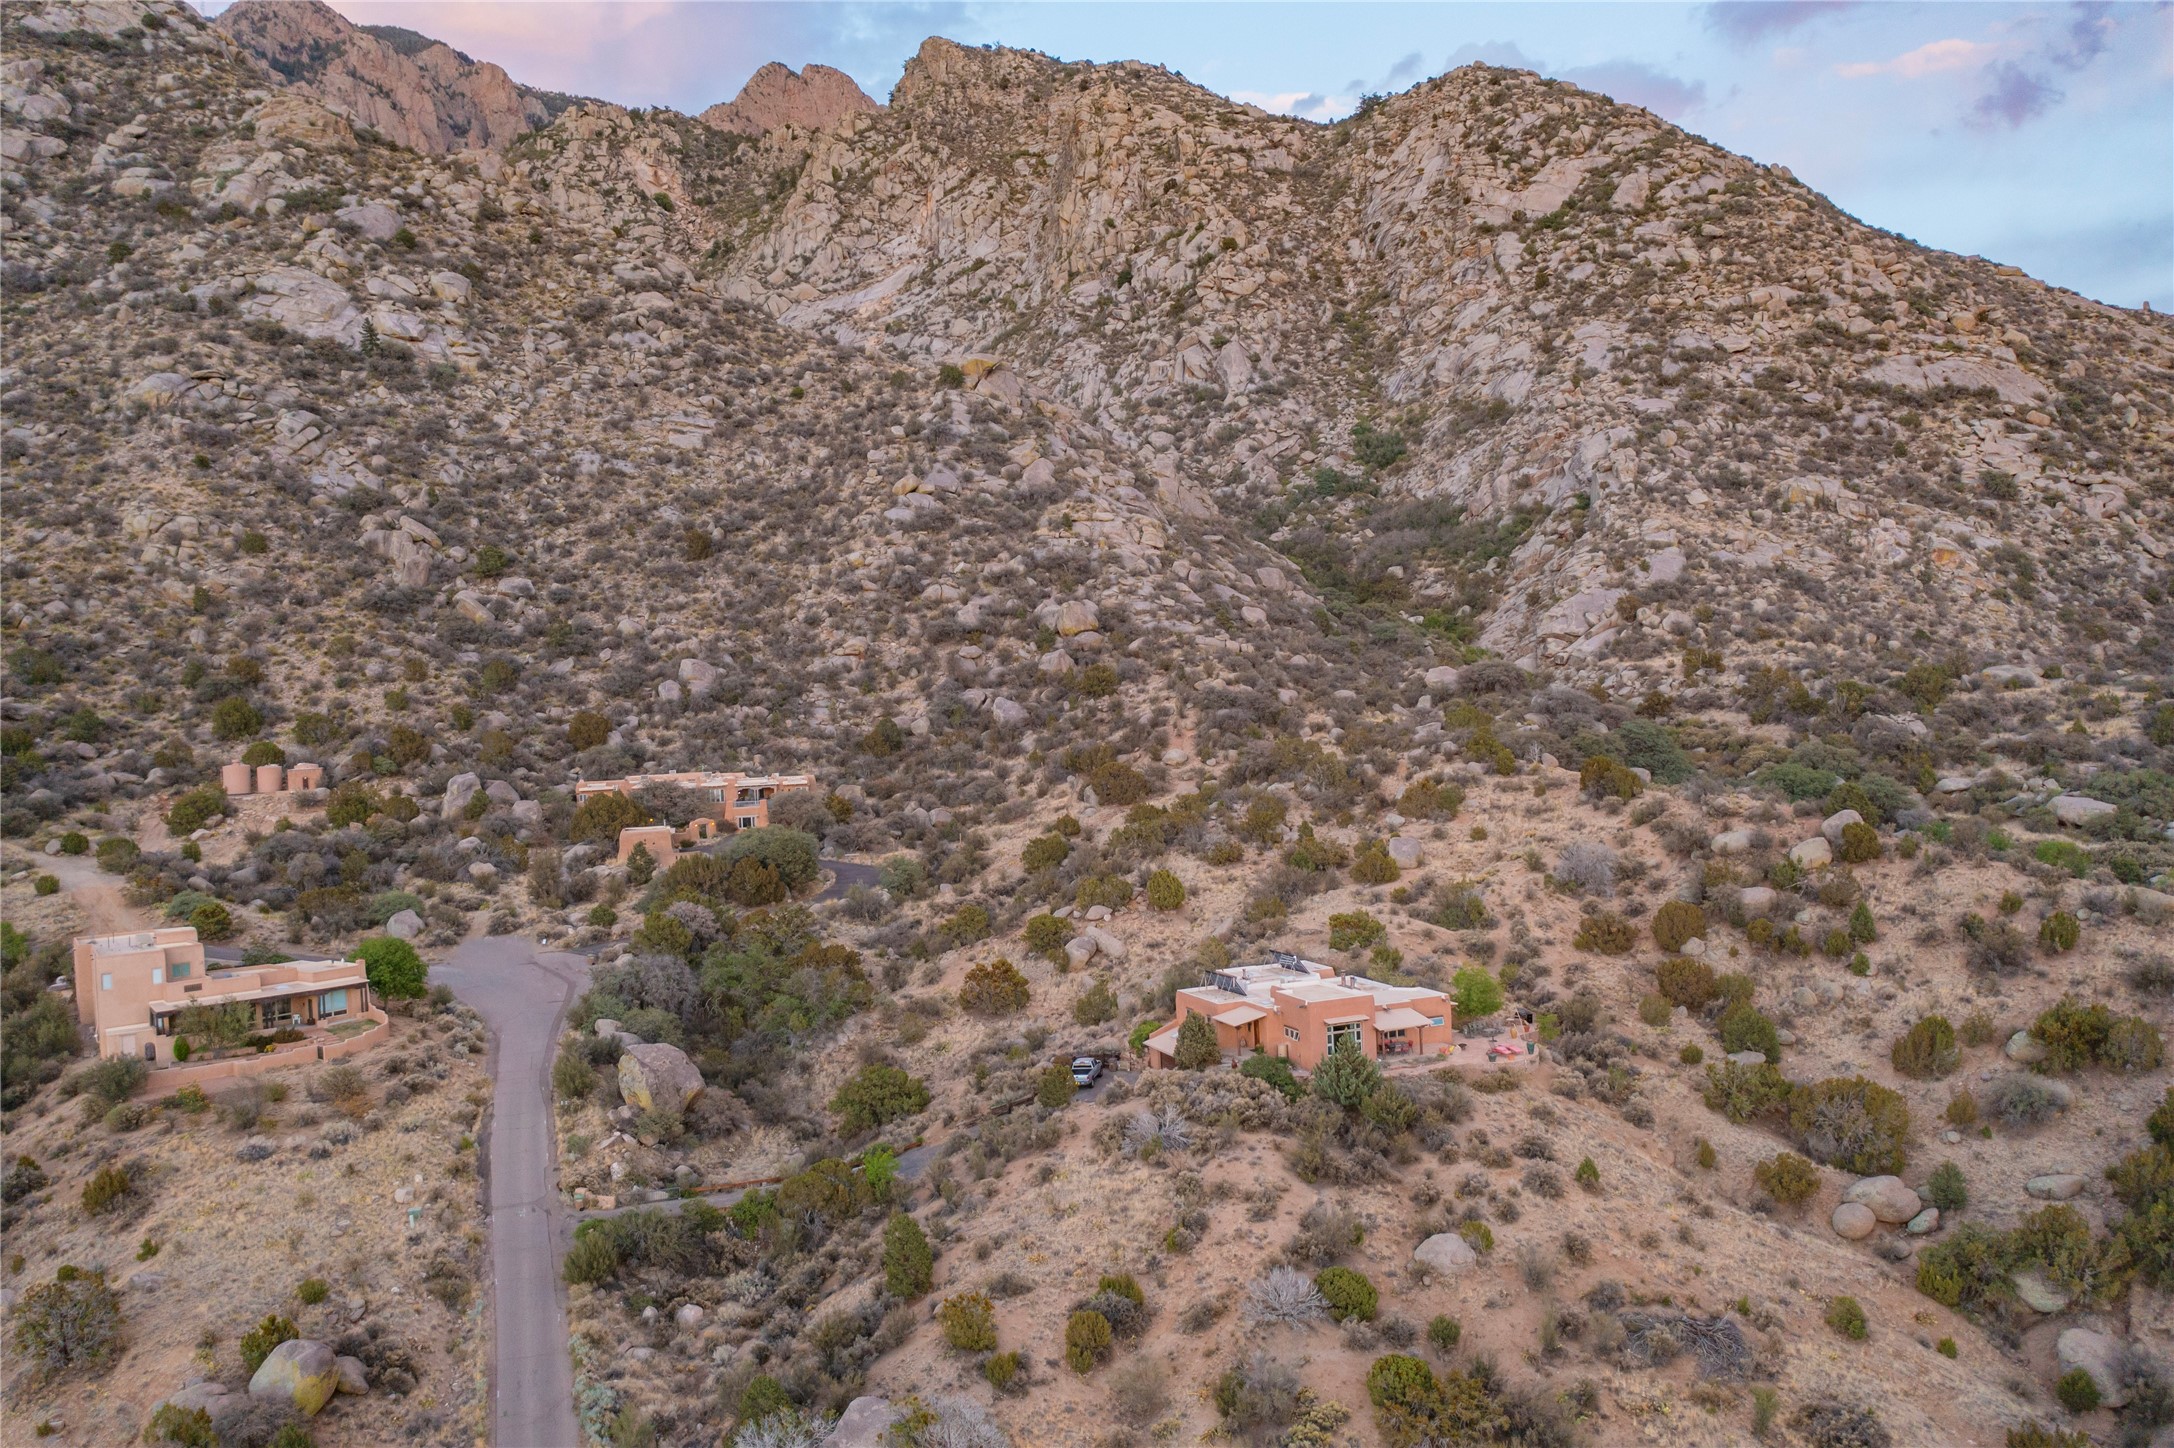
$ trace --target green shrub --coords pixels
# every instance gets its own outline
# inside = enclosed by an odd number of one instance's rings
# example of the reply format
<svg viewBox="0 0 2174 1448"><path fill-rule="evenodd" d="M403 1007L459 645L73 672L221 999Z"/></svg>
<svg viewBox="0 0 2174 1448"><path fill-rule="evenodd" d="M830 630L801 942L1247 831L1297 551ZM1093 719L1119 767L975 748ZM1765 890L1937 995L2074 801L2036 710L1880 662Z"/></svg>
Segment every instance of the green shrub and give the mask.
<svg viewBox="0 0 2174 1448"><path fill-rule="evenodd" d="M1133 886L1122 877L1106 874L1084 876L1075 888L1075 907L1083 912L1097 905L1101 905L1113 910L1120 909L1131 902L1134 893Z"/></svg>
<svg viewBox="0 0 2174 1448"><path fill-rule="evenodd" d="M1065 1332L1065 1356L1067 1364L1075 1373L1086 1375L1108 1356L1111 1350L1113 1335L1110 1323L1101 1313L1090 1310L1078 1310L1069 1315Z"/></svg>
<svg viewBox="0 0 2174 1448"><path fill-rule="evenodd" d="M2065 911L2056 911L2046 917L2041 923L2038 935L2038 943L2043 950L2054 954L2065 953L2075 948L2080 936L2080 922L2073 913Z"/></svg>
<svg viewBox="0 0 2174 1448"><path fill-rule="evenodd" d="M259 732L263 726L263 715L245 699L237 695L231 695L219 700L213 709L211 722L214 734L222 741L231 742L246 738Z"/></svg>
<svg viewBox="0 0 2174 1448"><path fill-rule="evenodd" d="M1001 1394L1014 1391L1025 1368L1024 1359L1020 1353L1014 1351L994 1353L983 1362L983 1374L993 1389Z"/></svg>
<svg viewBox="0 0 2174 1448"><path fill-rule="evenodd" d="M1598 1192L1600 1185L1600 1175L1598 1167L1589 1156L1582 1159L1572 1175L1580 1187L1589 1192Z"/></svg>
<svg viewBox="0 0 2174 1448"><path fill-rule="evenodd" d="M1828 1079L1791 1090L1788 1103L1789 1130L1799 1146L1813 1160L1864 1176L1901 1173L1905 1165L1909 1122L1908 1106L1899 1093L1861 1077Z"/></svg>
<svg viewBox="0 0 2174 1448"><path fill-rule="evenodd" d="M1440 1353L1444 1355L1454 1351L1461 1341L1461 1324L1458 1319L1445 1315L1438 1315L1429 1320L1427 1331L1429 1343Z"/></svg>
<svg viewBox="0 0 2174 1448"><path fill-rule="evenodd" d="M814 835L798 829L774 825L734 833L714 858L729 869L743 860L753 860L774 870L787 892L797 892L815 882L820 873L819 844Z"/></svg>
<svg viewBox="0 0 2174 1448"><path fill-rule="evenodd" d="M1187 897L1186 887L1172 871L1165 869L1157 869L1150 874L1146 886L1146 897L1148 905L1154 910L1166 912L1178 910L1185 904Z"/></svg>
<svg viewBox="0 0 2174 1448"><path fill-rule="evenodd" d="M1786 1107L1793 1092L1791 1084L1773 1064L1744 1065L1732 1062L1723 1062L1707 1066L1707 1084L1702 1094L1706 1105L1736 1124L1776 1112Z"/></svg>
<svg viewBox="0 0 2174 1448"><path fill-rule="evenodd" d="M2045 839L2033 847L2032 854L2038 862L2061 869L2078 879L2087 877L2091 872L2093 864L2090 854L2078 845L2064 839Z"/></svg>
<svg viewBox="0 0 2174 1448"><path fill-rule="evenodd" d="M298 1339L299 1333L293 1321L283 1316L272 1314L262 1319L258 1324L243 1335L239 1345L240 1356L247 1372L253 1375L276 1347L285 1342Z"/></svg>
<svg viewBox="0 0 2174 1448"><path fill-rule="evenodd" d="M741 1425L760 1424L774 1417L795 1412L795 1404L788 1390L772 1375L764 1373L753 1376L742 1391L735 1407L735 1416Z"/></svg>
<svg viewBox="0 0 2174 1448"><path fill-rule="evenodd" d="M931 1098L927 1086L898 1067L877 1063L866 1065L837 1092L830 1102L830 1110L838 1117L840 1130L849 1134L870 1131L890 1121L919 1113L927 1107Z"/></svg>
<svg viewBox="0 0 2174 1448"><path fill-rule="evenodd" d="M2097 1063L2104 1050L2116 1017L2104 1004L2065 998L2039 1015L2029 1033L2046 1047L2046 1054L2037 1069L2049 1074L2069 1073Z"/></svg>
<svg viewBox="0 0 2174 1448"><path fill-rule="evenodd" d="M1671 900L1664 903L1655 914L1651 928L1656 943L1660 949L1673 953L1680 950L1691 939L1703 937L1707 928L1705 914L1698 905L1687 901Z"/></svg>
<svg viewBox="0 0 2174 1448"><path fill-rule="evenodd" d="M229 938L234 932L231 913L226 905L216 900L208 900L196 905L189 914L189 922L203 942L216 942Z"/></svg>
<svg viewBox="0 0 2174 1448"><path fill-rule="evenodd" d="M1062 864L1070 852L1070 844L1062 837L1051 833L1033 839L1024 847L1021 858L1023 868L1030 873L1053 869Z"/></svg>
<svg viewBox="0 0 2174 1448"><path fill-rule="evenodd" d="M134 869L141 855L140 849L133 840L119 836L111 836L99 841L95 851L95 857L101 870L107 873L118 875L126 875Z"/></svg>
<svg viewBox="0 0 2174 1448"><path fill-rule="evenodd" d="M1723 1050L1732 1054L1745 1051L1757 1051L1764 1055L1769 1064L1778 1063L1781 1052L1777 1029L1770 1019L1749 1005L1739 1005L1725 1014L1717 1025Z"/></svg>
<svg viewBox="0 0 2174 1448"><path fill-rule="evenodd" d="M356 955L364 964L369 985L381 999L421 999L427 992L427 965L411 944L397 937L381 936L363 940L357 947Z"/></svg>
<svg viewBox="0 0 2174 1448"><path fill-rule="evenodd" d="M1777 1203L1787 1206L1797 1205L1809 1199L1818 1192L1821 1182L1817 1169L1803 1157L1791 1152L1783 1152L1754 1166L1753 1174L1756 1185Z"/></svg>
<svg viewBox="0 0 2174 1448"><path fill-rule="evenodd" d="M1049 1063L1037 1076L1036 1097L1038 1104L1048 1109L1060 1109L1072 1103L1077 1090L1077 1085L1068 1066L1063 1061Z"/></svg>
<svg viewBox="0 0 2174 1448"><path fill-rule="evenodd" d="M1295 1100L1304 1094L1304 1089L1297 1080L1288 1061L1282 1058L1256 1052L1240 1063L1239 1072L1243 1076L1269 1082L1288 1100Z"/></svg>
<svg viewBox="0 0 2174 1448"><path fill-rule="evenodd" d="M991 1352L997 1347L997 1335L991 1299L983 1293L968 1291L947 1296L938 1307L937 1319L944 1340L950 1347L963 1352Z"/></svg>
<svg viewBox="0 0 2174 1448"><path fill-rule="evenodd" d="M1098 977L1073 1005L1072 1016L1076 1024L1087 1026L1100 1025L1116 1018L1120 1008L1118 999L1106 980Z"/></svg>
<svg viewBox="0 0 2174 1448"><path fill-rule="evenodd" d="M1953 1072L1960 1061L1954 1029L1945 1017L1936 1014L1920 1018L1890 1049L1891 1064L1898 1073L1919 1080L1940 1079Z"/></svg>
<svg viewBox="0 0 2174 1448"><path fill-rule="evenodd" d="M1865 863L1879 859L1883 853L1882 845L1876 830L1872 825L1861 821L1845 823L1840 833L1840 843L1835 855L1844 864Z"/></svg>
<svg viewBox="0 0 2174 1448"><path fill-rule="evenodd" d="M964 978L958 997L961 1008L977 1015L988 1016L1011 1015L1024 1008L1030 999L1031 991L1027 979L1010 961L1000 958L971 967Z"/></svg>
<svg viewBox="0 0 2174 1448"><path fill-rule="evenodd" d="M323 1303L328 1299L330 1292L329 1284L321 1278L311 1277L303 1280L296 1289L296 1297L306 1305L315 1306Z"/></svg>
<svg viewBox="0 0 2174 1448"><path fill-rule="evenodd" d="M130 1175L123 1167L101 1167L84 1186L81 1196L82 1209L91 1216L102 1215L119 1207L130 1199L133 1187Z"/></svg>
<svg viewBox="0 0 2174 1448"><path fill-rule="evenodd" d="M1328 1267L1315 1277L1314 1286L1328 1304L1330 1315L1339 1322L1353 1317L1361 1321L1373 1322L1378 1312L1378 1292L1368 1278L1356 1271L1340 1267Z"/></svg>
<svg viewBox="0 0 2174 1448"><path fill-rule="evenodd" d="M1866 1315L1860 1303L1853 1297L1844 1295L1832 1298L1825 1315L1826 1325L1840 1335L1854 1341L1862 1341L1869 1335Z"/></svg>
<svg viewBox="0 0 2174 1448"><path fill-rule="evenodd" d="M2100 1405L2102 1395L2096 1381L2088 1371L2079 1366L2062 1375L2055 1384L2054 1394L2063 1407L2071 1413L2081 1414L2093 1411Z"/></svg>
<svg viewBox="0 0 2174 1448"><path fill-rule="evenodd" d="M1684 1044L1678 1054L1679 1061L1683 1064L1693 1066L1701 1064L1704 1059L1703 1049L1696 1042Z"/></svg>
<svg viewBox="0 0 2174 1448"><path fill-rule="evenodd" d="M19 1361L33 1364L43 1373L58 1373L77 1366L106 1364L121 1348L123 1320L118 1296L107 1284L104 1272L62 1266L52 1282L29 1287L11 1314Z"/></svg>
<svg viewBox="0 0 2174 1448"><path fill-rule="evenodd" d="M1968 1204L1968 1192L1964 1174L1958 1165L1950 1161L1944 1162L1930 1174L1923 1190L1925 1200L1940 1211L1944 1217L1960 1211Z"/></svg>
<svg viewBox="0 0 2174 1448"><path fill-rule="evenodd" d="M1657 968L1657 983L1660 994L1672 1005L1682 1006L1695 1012L1703 1009L1716 995L1714 971L1705 962L1696 959L1680 957L1663 961Z"/></svg>
<svg viewBox="0 0 2174 1448"><path fill-rule="evenodd" d="M2107 1069L2132 1074L2139 1074L2157 1069L2165 1058L2164 1042L2159 1030L2139 1016L2126 1016L2116 1020L2108 1030L2107 1038L2100 1052L2100 1064Z"/></svg>
<svg viewBox="0 0 2174 1448"><path fill-rule="evenodd" d="M1328 941L1331 949L1348 951L1366 948L1384 941L1386 932L1382 922L1370 913L1362 910L1332 914L1328 918Z"/></svg>
<svg viewBox="0 0 2174 1448"><path fill-rule="evenodd" d="M1483 1019L1501 1012L1505 1002L1505 993L1498 978L1482 967L1470 966L1458 970L1451 979L1456 1021L1463 1022Z"/></svg>
<svg viewBox="0 0 2174 1448"><path fill-rule="evenodd" d="M1186 1015L1181 1025L1174 1055L1175 1065L1180 1069L1194 1071L1207 1069L1220 1063L1221 1054L1213 1024L1204 1015L1194 1012Z"/></svg>
<svg viewBox="0 0 2174 1448"><path fill-rule="evenodd" d="M1071 927L1063 920L1051 914L1044 913L1029 917L1024 928L1024 941L1030 950L1056 963L1063 964L1068 961L1064 948L1071 937Z"/></svg>
<svg viewBox="0 0 2174 1448"><path fill-rule="evenodd" d="M1602 911L1583 917L1572 941L1573 949L1608 955L1626 954L1636 947L1637 938L1636 929L1616 913Z"/></svg>
<svg viewBox="0 0 2174 1448"><path fill-rule="evenodd" d="M620 1265L620 1255L615 1241L606 1234L577 1234L564 1263L563 1274L568 1283L576 1285L595 1285L609 1280L616 1275Z"/></svg>
<svg viewBox="0 0 2174 1448"><path fill-rule="evenodd" d="M225 813L228 798L218 786L206 785L190 791L177 798L167 812L165 820L169 832L176 837L185 836L202 827L211 819Z"/></svg>
<svg viewBox="0 0 2174 1448"><path fill-rule="evenodd" d="M150 1444L173 1444L180 1448L220 1448L219 1440L208 1411L202 1408L184 1408L172 1403L163 1403L152 1416L143 1433L143 1440Z"/></svg>

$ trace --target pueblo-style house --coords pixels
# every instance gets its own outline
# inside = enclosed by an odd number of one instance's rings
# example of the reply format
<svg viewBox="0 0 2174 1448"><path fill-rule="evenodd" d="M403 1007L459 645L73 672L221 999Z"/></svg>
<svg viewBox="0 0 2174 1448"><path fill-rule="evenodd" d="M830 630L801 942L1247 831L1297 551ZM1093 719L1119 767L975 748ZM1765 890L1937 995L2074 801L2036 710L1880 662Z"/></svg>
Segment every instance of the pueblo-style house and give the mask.
<svg viewBox="0 0 2174 1448"><path fill-rule="evenodd" d="M617 858L623 864L637 847L645 848L659 867L670 867L678 850L734 831L768 827L771 798L780 793L815 788L812 775L701 771L642 774L623 778L575 781L574 790L577 805L605 792L631 796L649 785L673 786L696 797L697 817L676 831L667 826L636 826L621 831Z"/></svg>
<svg viewBox="0 0 2174 1448"><path fill-rule="evenodd" d="M1453 1050L1452 1001L1441 991L1423 987L1391 985L1284 952L1272 952L1269 962L1210 971L1203 986L1176 992L1176 1019L1145 1042L1150 1067L1174 1066L1180 1030L1189 1015L1202 1015L1213 1025L1221 1054L1229 1061L1260 1051L1289 1060L1294 1069L1311 1072L1331 1050L1346 1044L1385 1064L1447 1055Z"/></svg>

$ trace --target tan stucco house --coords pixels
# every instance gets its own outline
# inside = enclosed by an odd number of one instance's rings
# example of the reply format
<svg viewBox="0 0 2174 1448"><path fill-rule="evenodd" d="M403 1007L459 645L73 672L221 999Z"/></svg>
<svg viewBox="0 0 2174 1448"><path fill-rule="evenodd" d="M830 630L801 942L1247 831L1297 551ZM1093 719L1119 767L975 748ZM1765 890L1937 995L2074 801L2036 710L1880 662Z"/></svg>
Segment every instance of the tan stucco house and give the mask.
<svg viewBox="0 0 2174 1448"><path fill-rule="evenodd" d="M73 980L77 1015L92 1031L100 1057L137 1056L158 1067L174 1063L175 1021L188 1006L240 1003L249 1007L254 1030L267 1032L289 1027L307 1030L352 1021L385 1022L372 997L362 961L300 961L254 966L211 966L194 928L181 926L74 941Z"/></svg>
<svg viewBox="0 0 2174 1448"><path fill-rule="evenodd" d="M703 816L680 833L677 843L684 846L708 838L720 827L726 832L765 827L769 824L769 801L779 793L815 788L812 775L752 774L739 772L689 771L639 775L615 779L581 780L573 785L577 805L602 792L630 796L648 785L672 785L696 795ZM622 841L622 854L631 853L632 844Z"/></svg>
<svg viewBox="0 0 2174 1448"><path fill-rule="evenodd" d="M1203 1015L1215 1027L1218 1046L1228 1060L1260 1051L1289 1060L1294 1069L1311 1072L1335 1045L1348 1041L1369 1057L1390 1064L1448 1055L1454 1049L1452 1004L1446 993L1426 987L1392 985L1361 976L1339 973L1331 966L1283 952L1272 952L1268 962L1209 971L1202 986L1176 992L1176 1019L1144 1043L1149 1066L1159 1068L1174 1066L1180 1030L1188 1015Z"/></svg>

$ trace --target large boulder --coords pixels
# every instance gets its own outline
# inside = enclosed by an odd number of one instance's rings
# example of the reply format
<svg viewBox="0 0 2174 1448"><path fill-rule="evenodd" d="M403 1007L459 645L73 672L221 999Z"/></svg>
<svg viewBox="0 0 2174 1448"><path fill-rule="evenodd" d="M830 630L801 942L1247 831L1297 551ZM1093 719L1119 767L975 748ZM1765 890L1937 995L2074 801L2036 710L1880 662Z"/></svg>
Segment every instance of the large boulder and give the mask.
<svg viewBox="0 0 2174 1448"><path fill-rule="evenodd" d="M1830 846L1837 848L1841 845L1843 832L1848 825L1863 822L1861 814L1853 809L1843 809L1825 818L1821 825L1821 834Z"/></svg>
<svg viewBox="0 0 2174 1448"><path fill-rule="evenodd" d="M480 776L472 771L455 775L447 781L443 798L442 817L446 819L460 818L473 797L482 787Z"/></svg>
<svg viewBox="0 0 2174 1448"><path fill-rule="evenodd" d="M387 934L401 940L412 940L418 938L424 930L424 921L418 913L411 909L402 909L387 919L385 929Z"/></svg>
<svg viewBox="0 0 2174 1448"><path fill-rule="evenodd" d="M1809 870L1823 868L1833 861L1833 849L1824 837L1803 841L1789 850L1789 859L1802 869Z"/></svg>
<svg viewBox="0 0 2174 1448"><path fill-rule="evenodd" d="M1396 834L1387 841L1387 850L1392 860L1403 870L1415 869L1423 862L1424 852L1422 842L1416 837Z"/></svg>
<svg viewBox="0 0 2174 1448"><path fill-rule="evenodd" d="M2064 794L2051 799L2050 807L2056 819L2066 825L2077 826L2117 812L2117 807L2111 803L2083 796Z"/></svg>
<svg viewBox="0 0 2174 1448"><path fill-rule="evenodd" d="M2011 1273L2011 1280L2019 1298L2035 1312L2048 1315L2065 1310L2074 1296L2070 1291L2051 1282L2042 1271L2032 1268Z"/></svg>
<svg viewBox="0 0 2174 1448"><path fill-rule="evenodd" d="M1831 1217L1831 1225L1836 1234L1848 1240L1860 1240L1870 1235L1876 1227L1878 1220L1871 1208L1856 1202L1844 1202L1836 1207Z"/></svg>
<svg viewBox="0 0 2174 1448"><path fill-rule="evenodd" d="M2019 1030L2010 1037L2003 1050L2008 1059L2022 1065L2032 1065L2043 1061L2048 1053L2046 1046L2026 1030Z"/></svg>
<svg viewBox="0 0 2174 1448"><path fill-rule="evenodd" d="M277 1345L252 1377L247 1390L252 1397L289 1400L305 1416L313 1416L322 1409L338 1389L341 1375L337 1357L326 1344L308 1339L294 1339Z"/></svg>
<svg viewBox="0 0 2174 1448"><path fill-rule="evenodd" d="M704 1090L703 1078L682 1050L665 1042L630 1046L619 1058L618 1070L621 1095L626 1102L642 1110L661 1109L684 1112Z"/></svg>
<svg viewBox="0 0 2174 1448"><path fill-rule="evenodd" d="M885 1398L864 1395L851 1400L823 1444L823 1448L882 1448L893 1441L890 1431L898 1419L898 1412Z"/></svg>
<svg viewBox="0 0 2174 1448"><path fill-rule="evenodd" d="M1922 1210L1923 1204L1917 1192L1907 1186L1898 1176L1884 1175L1860 1179L1843 1192L1844 1203L1859 1203L1869 1208L1880 1223L1892 1224L1907 1223Z"/></svg>
<svg viewBox="0 0 2174 1448"><path fill-rule="evenodd" d="M1459 1275L1477 1264L1478 1256L1474 1248L1458 1233L1439 1233L1425 1239L1414 1251L1412 1259L1445 1276Z"/></svg>
<svg viewBox="0 0 2174 1448"><path fill-rule="evenodd" d="M2063 1373L2082 1368L2099 1388L2101 1404L2109 1408L2120 1408L2130 1400L2127 1379L2122 1369L2125 1354L2121 1340L2109 1334L2079 1327L2064 1330L2057 1339L2056 1350Z"/></svg>
<svg viewBox="0 0 2174 1448"><path fill-rule="evenodd" d="M2027 1194L2034 1199L2049 1201L2067 1201L2081 1195L2087 1184L2083 1176L2071 1173L2055 1173L2031 1177L2025 1184Z"/></svg>
<svg viewBox="0 0 2174 1448"><path fill-rule="evenodd" d="M369 1391L366 1365L357 1357L342 1355L336 1358L339 1392L354 1395L366 1395Z"/></svg>

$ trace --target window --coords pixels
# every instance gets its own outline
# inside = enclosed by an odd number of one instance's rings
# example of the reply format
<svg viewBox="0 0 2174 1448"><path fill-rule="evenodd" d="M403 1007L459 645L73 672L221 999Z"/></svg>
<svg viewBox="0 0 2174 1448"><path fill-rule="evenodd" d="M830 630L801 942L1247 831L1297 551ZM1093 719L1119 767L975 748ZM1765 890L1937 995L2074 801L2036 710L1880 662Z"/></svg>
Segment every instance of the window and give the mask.
<svg viewBox="0 0 2174 1448"><path fill-rule="evenodd" d="M344 988L323 993L320 1000L320 1012L325 1015L344 1014L348 1008L348 992Z"/></svg>
<svg viewBox="0 0 2174 1448"><path fill-rule="evenodd" d="M1444 1016L1439 1016L1430 1017L1430 1025L1437 1027L1443 1026L1445 1022Z"/></svg>
<svg viewBox="0 0 2174 1448"><path fill-rule="evenodd" d="M113 977L111 973L102 973L101 978L101 990L109 990L113 989Z"/></svg>
<svg viewBox="0 0 2174 1448"><path fill-rule="evenodd" d="M151 971L151 984L155 986L160 985L164 983L164 973L161 967L154 967Z"/></svg>
<svg viewBox="0 0 2174 1448"><path fill-rule="evenodd" d="M190 975L192 967L187 961L178 961L171 964L168 968L168 980L180 980L186 978Z"/></svg>
<svg viewBox="0 0 2174 1448"><path fill-rule="evenodd" d="M1353 1048L1359 1048L1362 1044L1362 1024L1358 1022L1332 1023L1328 1028L1328 1047L1333 1051L1341 1044L1348 1042Z"/></svg>
<svg viewBox="0 0 2174 1448"><path fill-rule="evenodd" d="M1287 1039L1294 1041L1301 1040L1301 1033L1296 1027L1288 1026L1284 1026L1284 1033Z"/></svg>

